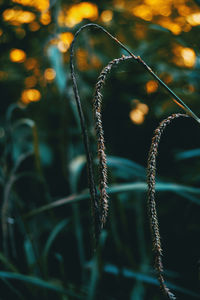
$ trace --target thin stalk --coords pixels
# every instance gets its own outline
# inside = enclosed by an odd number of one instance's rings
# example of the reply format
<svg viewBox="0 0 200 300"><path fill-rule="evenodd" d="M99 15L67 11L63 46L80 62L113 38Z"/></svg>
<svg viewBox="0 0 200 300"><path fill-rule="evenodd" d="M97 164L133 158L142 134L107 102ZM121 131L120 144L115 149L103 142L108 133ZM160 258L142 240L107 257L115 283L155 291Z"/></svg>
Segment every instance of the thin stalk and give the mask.
<svg viewBox="0 0 200 300"><path fill-rule="evenodd" d="M133 58L130 56L122 56L121 58L115 59L108 63L108 64L101 72L98 78L95 88L93 104L94 117L95 123L95 128L97 140L98 155L99 161L99 179L100 201L101 224L101 229L105 225L108 213L108 195L106 190L107 186L107 162L105 150L105 146L104 133L102 125L102 112L101 114L102 108L102 90L105 83L107 77L113 67L121 62Z"/></svg>
<svg viewBox="0 0 200 300"><path fill-rule="evenodd" d="M167 125L171 124L171 121L179 117L188 117L187 115L181 114L173 114L166 119L162 121L156 130L155 129L154 135L150 149L148 159L147 173L148 195L148 209L152 236L153 246L153 250L155 258L155 266L160 284L161 289L166 298L172 300L177 299L170 291L167 287L163 275L162 252L160 233L156 207L155 196L156 172L156 157L158 153L158 148L161 136L165 129Z"/></svg>

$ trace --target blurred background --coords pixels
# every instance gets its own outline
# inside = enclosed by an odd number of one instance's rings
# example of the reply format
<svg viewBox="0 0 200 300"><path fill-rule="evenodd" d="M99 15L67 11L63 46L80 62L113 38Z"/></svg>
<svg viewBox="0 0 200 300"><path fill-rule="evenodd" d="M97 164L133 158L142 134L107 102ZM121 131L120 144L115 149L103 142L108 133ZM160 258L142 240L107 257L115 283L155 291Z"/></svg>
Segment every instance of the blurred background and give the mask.
<svg viewBox="0 0 200 300"><path fill-rule="evenodd" d="M114 67L107 79L103 92L103 122L108 160L110 210L107 224L101 236L98 252L94 254L92 248L92 229L90 204L87 186L86 162L79 120L72 88L69 65L69 49L75 33L82 25L93 22L104 27L128 47L133 53L142 57L156 73L196 114L200 117L200 40L200 1L184 0L115 0L82 2L66 0L0 0L0 89L1 93L0 108L0 181L1 207L0 281L2 300L14 299L130 299L137 300L162 299L153 267L152 246L147 212L146 177L147 158L153 132L164 117L181 110L151 76L136 62L129 60ZM164 257L165 276L168 285L180 299L199 299L200 259L200 217L200 158L200 127L192 118L175 120L166 130L161 140L157 162L157 202ZM75 60L79 90L87 124L94 161L95 171L97 167L96 154L97 150L92 112L92 100L96 81L101 70L109 61L127 54L99 30L91 29L83 32L77 40ZM98 186L98 175L95 182Z"/></svg>

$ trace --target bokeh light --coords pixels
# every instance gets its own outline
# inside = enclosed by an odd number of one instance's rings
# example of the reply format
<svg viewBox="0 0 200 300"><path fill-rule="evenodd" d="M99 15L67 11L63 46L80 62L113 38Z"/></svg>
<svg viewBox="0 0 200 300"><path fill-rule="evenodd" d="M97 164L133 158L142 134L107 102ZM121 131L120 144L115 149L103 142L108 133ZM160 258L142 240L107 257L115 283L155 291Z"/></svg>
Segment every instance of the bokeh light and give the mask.
<svg viewBox="0 0 200 300"><path fill-rule="evenodd" d="M146 89L147 93L150 93L148 94L153 93L156 91L157 91L158 87L158 85L157 81L153 80L151 80L147 82L146 85Z"/></svg>
<svg viewBox="0 0 200 300"><path fill-rule="evenodd" d="M100 17L101 19L104 23L108 23L112 20L113 16L113 12L110 10L106 10L102 12Z"/></svg>
<svg viewBox="0 0 200 300"><path fill-rule="evenodd" d="M181 55L182 55L185 66L189 67L193 67L195 63L196 59L196 55L193 49L189 48L183 48L181 51Z"/></svg>
<svg viewBox="0 0 200 300"><path fill-rule="evenodd" d="M173 53L175 54L173 61L176 65L191 68L195 65L196 59L196 55L193 49L192 48L184 47L180 45L175 45L173 49Z"/></svg>
<svg viewBox="0 0 200 300"><path fill-rule="evenodd" d="M26 58L26 54L23 50L19 49L12 49L10 52L10 60L13 62L20 63L24 62Z"/></svg>
<svg viewBox="0 0 200 300"><path fill-rule="evenodd" d="M61 33L59 36L58 44L58 48L61 52L65 52L69 49L70 45L73 40L74 36L71 32L64 32L66 33Z"/></svg>
<svg viewBox="0 0 200 300"><path fill-rule="evenodd" d="M41 98L41 94L39 90L35 89L27 89L23 91L21 97L21 101L25 104L27 104L31 102L36 102L40 100Z"/></svg>
<svg viewBox="0 0 200 300"><path fill-rule="evenodd" d="M40 11L44 11L48 9L49 7L49 0L12 0L13 3L17 3L25 6L30 6L35 8L39 10Z"/></svg>
<svg viewBox="0 0 200 300"><path fill-rule="evenodd" d="M145 119L145 115L148 114L149 108L146 104L140 102L139 100L135 99L131 101L135 107L130 111L129 116L132 122L138 125L142 124L143 123Z"/></svg>
<svg viewBox="0 0 200 300"><path fill-rule="evenodd" d="M3 13L3 17L4 21L12 23L12 24L17 26L22 23L29 23L35 20L36 17L35 14L29 11L25 11L20 9L15 9L11 8L13 9L6 9Z"/></svg>
<svg viewBox="0 0 200 300"><path fill-rule="evenodd" d="M47 68L44 73L44 76L47 81L50 82L54 80L56 76L56 73L54 69L52 68Z"/></svg>
<svg viewBox="0 0 200 300"><path fill-rule="evenodd" d="M89 2L80 2L82 3L72 5L70 8L62 9L59 14L58 18L58 22L60 26L65 26L72 27L79 23L84 19L88 19L92 21L95 21L98 17L98 9L97 5Z"/></svg>

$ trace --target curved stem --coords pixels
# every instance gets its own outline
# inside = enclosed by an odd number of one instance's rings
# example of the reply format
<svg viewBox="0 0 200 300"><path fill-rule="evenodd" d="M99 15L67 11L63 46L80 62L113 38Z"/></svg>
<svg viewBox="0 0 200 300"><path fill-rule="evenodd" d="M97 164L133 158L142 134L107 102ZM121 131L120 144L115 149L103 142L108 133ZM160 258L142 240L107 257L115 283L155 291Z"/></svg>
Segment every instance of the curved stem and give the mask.
<svg viewBox="0 0 200 300"><path fill-rule="evenodd" d="M105 224L108 212L108 195L106 190L107 186L107 161L106 157L105 148L104 133L102 125L102 116L101 112L102 102L102 89L105 83L107 76L111 72L112 67L123 61L128 60L133 58L130 56L122 56L121 58L115 59L109 62L107 66L102 70L98 78L95 88L93 104L94 115L96 135L97 139L98 154L99 162L99 179L100 201L101 224L101 228Z"/></svg>
<svg viewBox="0 0 200 300"><path fill-rule="evenodd" d="M151 230L153 243L153 249L155 257L155 268L157 272L161 288L163 292L167 299L173 300L177 298L169 291L170 290L166 287L163 275L162 253L161 240L160 236L158 219L157 214L155 198L155 194L156 172L156 157L158 153L158 148L161 136L165 129L167 125L171 124L171 121L179 117L189 117L184 114L173 114L166 119L162 121L156 130L155 129L154 135L150 149L148 159L147 173L148 195L148 207L150 223Z"/></svg>

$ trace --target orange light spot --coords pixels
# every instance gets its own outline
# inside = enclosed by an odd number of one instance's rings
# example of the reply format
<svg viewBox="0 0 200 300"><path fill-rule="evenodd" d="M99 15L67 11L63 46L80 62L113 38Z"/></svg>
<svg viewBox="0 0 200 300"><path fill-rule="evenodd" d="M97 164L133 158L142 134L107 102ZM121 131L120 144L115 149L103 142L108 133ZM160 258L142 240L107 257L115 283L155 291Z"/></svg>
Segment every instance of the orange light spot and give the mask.
<svg viewBox="0 0 200 300"><path fill-rule="evenodd" d="M163 19L159 20L158 24L164 27L165 28L169 29L172 33L176 35L180 34L182 30L180 25L178 23L174 23L174 22L170 20L172 19L167 18L168 19Z"/></svg>
<svg viewBox="0 0 200 300"><path fill-rule="evenodd" d="M184 5L179 5L181 4L177 5L177 8L179 15L184 16L184 17L189 15L191 11L190 7L187 6L183 4Z"/></svg>
<svg viewBox="0 0 200 300"><path fill-rule="evenodd" d="M137 106L137 110L138 109L145 115L148 113L149 109L149 108L146 104L142 103L139 102Z"/></svg>
<svg viewBox="0 0 200 300"><path fill-rule="evenodd" d="M30 103L31 102L36 102L40 100L41 99L41 95L40 91L39 91L36 89L27 89L23 91L21 97L21 101L26 104Z"/></svg>
<svg viewBox="0 0 200 300"><path fill-rule="evenodd" d="M189 24L193 26L195 26L200 25L200 13L194 13L188 16L187 17L186 19Z"/></svg>
<svg viewBox="0 0 200 300"><path fill-rule="evenodd" d="M26 53L23 50L19 49L12 49L10 52L10 60L13 62L21 63L25 61L26 57Z"/></svg>
<svg viewBox="0 0 200 300"><path fill-rule="evenodd" d="M132 9L132 13L137 17L141 18L147 21L151 21L153 17L152 11L149 7L149 6L142 4L137 6Z"/></svg>
<svg viewBox="0 0 200 300"><path fill-rule="evenodd" d="M149 111L149 107L145 104L140 102L139 100L135 99L133 100L132 101L133 105L134 103L135 108L133 108L130 112L129 116L132 122L139 125L140 124L142 124L144 122L145 116L148 112Z"/></svg>
<svg viewBox="0 0 200 300"><path fill-rule="evenodd" d="M181 51L181 55L182 55L185 66L189 67L193 67L196 61L196 55L193 49L189 48L183 48Z"/></svg>
<svg viewBox="0 0 200 300"><path fill-rule="evenodd" d="M113 12L110 10L106 10L104 11L103 11L100 17L103 22L108 23L112 20L113 16Z"/></svg>
<svg viewBox="0 0 200 300"><path fill-rule="evenodd" d="M12 2L20 4L26 6L30 6L35 8L40 11L44 11L48 9L49 7L49 0L12 0Z"/></svg>
<svg viewBox="0 0 200 300"><path fill-rule="evenodd" d="M193 67L196 61L196 55L193 49L181 46L182 45L175 45L173 49L173 54L174 52L175 56L173 60L176 65L181 66L189 67L189 68Z"/></svg>
<svg viewBox="0 0 200 300"><path fill-rule="evenodd" d="M50 82L54 80L56 76L56 74L55 70L51 68L47 68L44 73L44 76L46 80Z"/></svg>
<svg viewBox="0 0 200 300"><path fill-rule="evenodd" d="M0 27L0 36L4 35L3 34L3 31Z"/></svg>
<svg viewBox="0 0 200 300"><path fill-rule="evenodd" d="M40 26L38 22L34 21L35 22L31 22L29 25L29 27L30 31L34 32L40 29Z"/></svg>
<svg viewBox="0 0 200 300"><path fill-rule="evenodd" d="M130 118L132 122L138 125L142 124L144 121L144 114L140 110L136 108L136 109L131 110L130 114L129 115Z"/></svg>
<svg viewBox="0 0 200 300"><path fill-rule="evenodd" d="M73 40L74 35L70 32L65 32L67 33L62 33L59 35L60 41L58 41L58 48L61 52L65 52L69 49L70 45Z"/></svg>
<svg viewBox="0 0 200 300"><path fill-rule="evenodd" d="M30 88L34 87L37 83L37 78L34 76L30 76L25 79L25 84L26 88Z"/></svg>
<svg viewBox="0 0 200 300"><path fill-rule="evenodd" d="M51 17L50 12L45 12L41 14L40 19L40 23L44 25L48 25L51 21Z"/></svg>
<svg viewBox="0 0 200 300"><path fill-rule="evenodd" d="M147 93L154 93L158 88L158 84L155 80L151 80L147 82L146 85L146 89Z"/></svg>
<svg viewBox="0 0 200 300"><path fill-rule="evenodd" d="M34 13L31 12L18 9L6 9L3 13L3 17L4 21L12 23L14 25L22 24L24 23L28 23L32 22L35 18L36 17Z"/></svg>
<svg viewBox="0 0 200 300"><path fill-rule="evenodd" d="M58 22L60 26L65 26L72 27L79 23L85 18L89 19L92 21L96 20L98 17L98 8L96 4L88 2L80 2L82 3L72 5L69 9L63 11L63 9L60 13L58 17Z"/></svg>
<svg viewBox="0 0 200 300"><path fill-rule="evenodd" d="M64 53L65 52L69 49L69 46L63 42L61 41L58 42L58 47L59 51Z"/></svg>

